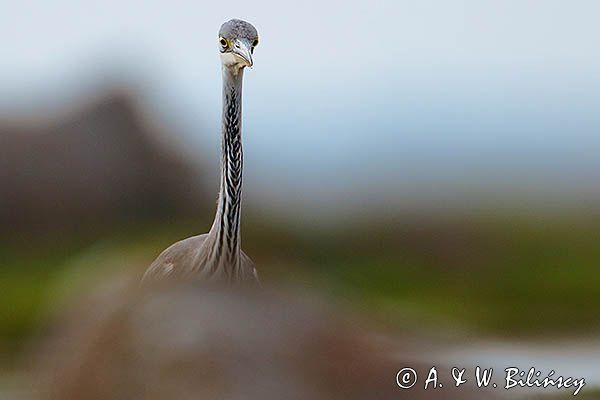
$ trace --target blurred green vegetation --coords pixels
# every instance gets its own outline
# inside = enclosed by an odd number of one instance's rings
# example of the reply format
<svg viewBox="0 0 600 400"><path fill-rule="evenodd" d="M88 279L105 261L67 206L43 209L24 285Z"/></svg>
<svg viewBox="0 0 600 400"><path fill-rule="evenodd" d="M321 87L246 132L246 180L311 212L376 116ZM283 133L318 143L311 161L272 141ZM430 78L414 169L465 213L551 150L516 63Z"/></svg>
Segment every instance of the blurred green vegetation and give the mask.
<svg viewBox="0 0 600 400"><path fill-rule="evenodd" d="M428 217L404 216L349 223L338 222L318 227L249 216L244 221L243 248L257 262L263 282L284 281L332 294L381 319L397 326L444 326L494 335L544 335L580 334L600 327L598 307L600 300L600 221L592 218L511 216L507 217ZM0 243L2 301L0 305L0 347L6 355L14 354L26 339L43 327L50 314L112 274L125 271L141 274L159 252L173 242L195 234L209 226L209 221L188 219L184 221L151 222L107 230L93 235L72 234L60 232L35 239L8 238Z"/></svg>

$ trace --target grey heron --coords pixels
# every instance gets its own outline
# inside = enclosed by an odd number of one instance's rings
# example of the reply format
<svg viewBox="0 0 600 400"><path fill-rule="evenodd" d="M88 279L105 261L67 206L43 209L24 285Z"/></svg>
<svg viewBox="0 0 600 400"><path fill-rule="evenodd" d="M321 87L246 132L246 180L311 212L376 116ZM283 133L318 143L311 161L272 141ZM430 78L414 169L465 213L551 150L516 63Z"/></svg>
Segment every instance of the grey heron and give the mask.
<svg viewBox="0 0 600 400"><path fill-rule="evenodd" d="M223 85L222 94L221 174L220 185L216 214L211 228L208 233L188 238L175 243L162 252L145 272L142 282L155 281L174 278L185 280L195 280L227 282L258 281L254 263L241 249L240 226L240 212L242 196L242 175L243 159L241 129L242 117L242 85L244 69L253 65L253 53L258 43L258 33L254 26L242 20L232 19L221 26L218 39L222 68Z"/></svg>

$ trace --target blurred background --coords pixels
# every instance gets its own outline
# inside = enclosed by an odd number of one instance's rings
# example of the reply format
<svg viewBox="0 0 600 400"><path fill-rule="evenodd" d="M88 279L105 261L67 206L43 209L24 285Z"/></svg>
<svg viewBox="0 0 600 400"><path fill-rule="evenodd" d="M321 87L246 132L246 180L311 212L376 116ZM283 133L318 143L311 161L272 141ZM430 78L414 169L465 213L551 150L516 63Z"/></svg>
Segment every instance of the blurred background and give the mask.
<svg viewBox="0 0 600 400"><path fill-rule="evenodd" d="M254 23L261 36L254 67L245 74L243 249L254 259L264 282L285 282L343 299L361 312L386 322L394 329L410 328L481 338L492 360L519 343L514 357L536 344L559 341L574 352L563 355L564 365L590 372L600 384L600 370L585 355L597 357L600 295L600 122L599 4L591 0L553 1L324 1L289 4L272 1L193 2L189 1L3 1L0 6L0 277L2 300L0 304L0 387L13 384L20 356L33 337L43 335L52 317L104 279L126 272L140 275L159 252L175 241L210 229L218 186L221 78L216 36L221 22L237 16ZM553 355L540 349L540 357Z"/></svg>

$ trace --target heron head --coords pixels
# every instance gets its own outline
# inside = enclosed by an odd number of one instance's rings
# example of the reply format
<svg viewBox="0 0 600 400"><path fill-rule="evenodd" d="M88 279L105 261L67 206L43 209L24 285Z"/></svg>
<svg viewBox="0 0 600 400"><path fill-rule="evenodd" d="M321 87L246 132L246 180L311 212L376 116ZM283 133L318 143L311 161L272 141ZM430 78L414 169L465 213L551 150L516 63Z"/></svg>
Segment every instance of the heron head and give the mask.
<svg viewBox="0 0 600 400"><path fill-rule="evenodd" d="M245 21L237 19L233 19L224 23L221 27L219 31L218 45L220 49L222 64L228 67L233 67L242 68L247 66L252 67L253 63L252 55L255 48L258 44L258 33L254 26Z"/></svg>

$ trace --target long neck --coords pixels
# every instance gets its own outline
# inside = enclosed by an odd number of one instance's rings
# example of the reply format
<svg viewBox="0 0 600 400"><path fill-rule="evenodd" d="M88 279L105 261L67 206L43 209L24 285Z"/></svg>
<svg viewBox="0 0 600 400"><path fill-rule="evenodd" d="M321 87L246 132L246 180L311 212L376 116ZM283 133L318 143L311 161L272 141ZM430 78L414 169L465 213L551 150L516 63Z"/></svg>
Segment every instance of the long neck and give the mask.
<svg viewBox="0 0 600 400"><path fill-rule="evenodd" d="M209 235L211 239L211 259L217 265L223 264L236 267L239 263L241 238L240 237L240 214L242 190L242 176L243 158L241 132L242 92L243 68L235 69L223 66L223 94L221 153L221 173L220 188L216 215Z"/></svg>

